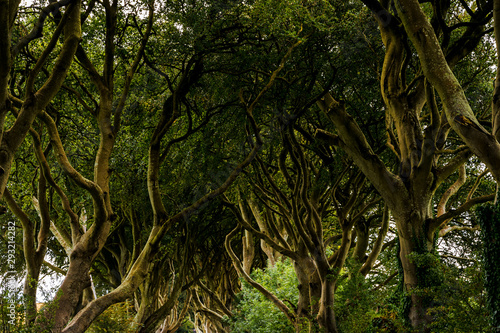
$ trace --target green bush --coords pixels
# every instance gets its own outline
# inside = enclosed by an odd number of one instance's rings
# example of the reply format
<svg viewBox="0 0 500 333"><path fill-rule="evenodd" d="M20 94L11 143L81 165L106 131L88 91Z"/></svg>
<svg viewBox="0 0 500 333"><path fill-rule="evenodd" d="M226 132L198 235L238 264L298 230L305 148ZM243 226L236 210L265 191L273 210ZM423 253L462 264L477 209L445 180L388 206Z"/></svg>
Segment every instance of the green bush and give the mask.
<svg viewBox="0 0 500 333"><path fill-rule="evenodd" d="M243 280L242 283L242 291L238 294L237 305L234 317L230 319L231 332L252 333L293 333L295 330L284 314L260 293ZM283 301L288 303L297 304L298 300L298 283L293 266L290 260L286 260L282 262L278 261L274 267L270 267L265 270L256 269L251 275L253 279L262 285Z"/></svg>
<svg viewBox="0 0 500 333"><path fill-rule="evenodd" d="M364 276L359 273L359 264L348 259L344 268L345 276L338 281L334 305L339 332L372 332L374 320L382 322L394 318L394 314L389 313L380 309L381 304L380 300L386 296L379 292L374 291L372 281L366 280ZM376 331L384 332L386 330L380 330L379 326Z"/></svg>

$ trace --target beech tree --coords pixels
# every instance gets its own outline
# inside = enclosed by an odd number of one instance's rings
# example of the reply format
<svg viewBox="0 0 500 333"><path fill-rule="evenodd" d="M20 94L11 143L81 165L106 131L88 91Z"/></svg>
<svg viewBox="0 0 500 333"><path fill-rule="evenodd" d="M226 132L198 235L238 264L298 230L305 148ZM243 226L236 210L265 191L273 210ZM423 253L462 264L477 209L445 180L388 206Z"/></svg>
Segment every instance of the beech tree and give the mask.
<svg viewBox="0 0 500 333"><path fill-rule="evenodd" d="M237 311L240 277L270 300L297 330L337 332L348 308L363 297L344 297L347 287L394 293L405 308L397 315L416 331L431 331L436 323L440 291L447 281L443 261L457 269L447 276L451 279L463 271L453 260L476 260L478 227L474 222L471 207L495 199L494 180L498 180L498 82L491 88L492 65L499 60L493 41L497 39L497 1L332 1L197 1L141 2L61 0L40 8L34 3L25 8L15 1L0 0L0 196L8 208L0 217L2 225L15 218L22 226L23 240L18 239L17 249L23 256L26 327L37 331L84 332L109 306L126 301L133 305L130 330L141 332L176 331L187 317L196 329L206 332L229 331L228 319ZM296 302L281 299L251 278L254 271L290 259L298 282ZM49 269L65 275L51 303L36 312L36 294L42 273ZM438 239L468 233L459 251L473 255L473 259L448 251L440 259ZM392 300L383 300L374 312L371 328L391 320L382 317ZM401 265L399 287L395 281L397 262ZM390 257L398 242L397 261Z"/></svg>
<svg viewBox="0 0 500 333"><path fill-rule="evenodd" d="M147 275L149 264L156 253L156 249L169 227L225 191L244 167L253 157L260 146L257 128L253 122L253 131L257 138L249 155L224 177L223 182L176 214L170 216L161 198L159 174L160 168L172 143L188 137L210 119L210 101L203 103L204 115L201 122L193 127L193 112L186 100L187 93L200 79L203 73L204 51L190 49L191 55L186 59L183 55L178 58L181 67L164 75L171 91L160 107L152 106L158 113L154 120L156 124L150 138L148 164L149 168L146 177L153 214L153 227L146 243L136 253L120 285L112 292L101 298L95 299L75 315L84 290L90 286L90 266L106 243L110 230L118 220L112 204L110 182L112 170L110 165L116 139L120 129L122 114L134 74L143 58L144 50L152 28L154 5L149 4L149 16L145 27L137 26L140 37L126 71L118 71L114 64L116 60L115 43L118 33L124 33L128 26L119 21L118 2L89 3L84 16L84 22L98 17L94 23L104 23L102 32L95 37L104 36L103 48L93 48L91 56L86 52L84 42L79 45L71 33L79 37L80 25L80 4L70 5L64 17L53 16L60 21L57 34L66 27L65 33L67 44L61 49L67 53L60 56L62 64L56 63L53 68L60 70L49 77L56 82L49 82L42 87L42 92L48 91L43 103L31 112L21 108L27 103L20 98L12 98L16 107L21 107L12 130L20 144L27 133L17 130L23 117L29 116L28 122L21 122L27 132L37 115L47 133L41 141L42 132L34 133L36 152L43 172L40 176L38 202L43 226L39 235L39 250L34 257L34 231L32 225L11 197L6 197L10 207L22 220L27 241L24 253L27 259L36 258L34 263L28 262L29 275L26 279L28 285L32 279L38 280L38 274L45 252L44 248L49 226L52 224L54 233L69 256L69 266L64 280L51 306L45 307L43 315L39 315L36 324L38 330L67 331L84 331L96 316L110 305L131 297ZM54 114L43 110L62 83L75 52L79 67L83 69L94 86L88 86L79 75L75 74L76 88L65 87L83 108L83 118L88 117L97 124L97 137L100 143L95 146L94 171L90 170L91 179L84 176L88 169L77 170L67 154L68 146L61 137L66 129L60 127ZM69 199L64 188L53 179L47 159L50 149L54 150L54 157L58 166L81 191L92 199L88 206L90 214L88 226L75 212L75 201ZM69 221L66 225L51 223L51 207L45 198L47 189L46 183L50 184L52 190L56 193ZM162 148L162 140L174 123L180 116L187 120L184 137L173 138L166 148ZM116 73L123 73L125 79L120 82L120 93L118 99L113 98ZM35 71L27 81L27 92L31 94ZM257 102L258 98L246 109L248 118L252 119L252 109ZM42 152L41 144L47 144L49 148ZM44 63L40 62L36 71L41 71ZM35 285L30 292L34 302ZM59 37L55 34L51 47ZM76 120L79 115L74 113L70 115ZM10 141L9 149L16 149ZM127 16L132 20L134 12ZM70 116L60 112L61 117ZM5 176L9 175L7 165Z"/></svg>
<svg viewBox="0 0 500 333"><path fill-rule="evenodd" d="M469 158L470 154L467 149L456 153L451 159L443 161L441 154L449 134L449 127L466 126L471 124L456 125L452 123L449 111L451 99L445 97L427 73L428 67L437 68L434 57L429 57L429 64L422 63L422 56L418 57L425 75L410 71L413 54L406 40L406 32L402 30L398 22L402 19L410 39L414 40L415 34L412 30L416 25L410 10L402 10L397 13L390 12L389 4L375 1L364 1L365 5L374 13L385 48L385 55L380 78L380 87L385 106L388 144L393 150L400 164L397 174L390 172L368 143L363 132L348 113L344 102L335 100L329 93L318 104L329 116L337 131L337 137L321 131L318 135L326 135L332 144L339 145L347 152L379 192L390 209L397 225L400 244L400 257L404 274L403 279L406 293L411 300L408 316L412 327L426 331L433 318L426 313L432 300L420 291L435 286L439 280L433 274L432 256L437 231L445 226L448 220L478 203L493 199L494 195L472 198L472 194L458 209L446 211L446 204L449 194L444 193L435 213L433 205L434 196L439 186ZM490 9L481 7L476 12L473 19L461 36L451 43L449 36L452 30L443 25L449 8L444 4L436 4L432 16L434 27L425 19L429 35L443 32L446 54L439 48L444 67L451 68L476 48L482 37L484 26L488 21ZM434 93L434 87L439 92L445 112L440 111ZM459 180L447 193L452 193L465 182ZM455 123L462 119L453 113ZM440 79L449 74L439 73ZM481 154L469 144L473 152ZM427 257L424 261L415 256Z"/></svg>

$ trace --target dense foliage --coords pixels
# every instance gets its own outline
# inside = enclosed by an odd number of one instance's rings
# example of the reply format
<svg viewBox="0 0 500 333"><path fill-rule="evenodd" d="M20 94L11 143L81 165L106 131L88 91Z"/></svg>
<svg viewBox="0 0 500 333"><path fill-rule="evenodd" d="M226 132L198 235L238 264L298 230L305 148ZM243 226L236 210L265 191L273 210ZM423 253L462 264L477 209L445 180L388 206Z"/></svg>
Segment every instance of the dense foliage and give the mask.
<svg viewBox="0 0 500 333"><path fill-rule="evenodd" d="M242 289L235 301L235 306L234 317L230 318L232 332L249 332L256 333L279 332L294 332L293 326L287 320L285 315L280 311L272 306L274 305L260 293L247 283L242 280ZM273 266L265 270L257 269L252 272L252 278L282 299L286 300L296 305L298 299L296 291L298 283L291 262L287 260L286 262L279 261Z"/></svg>
<svg viewBox="0 0 500 333"><path fill-rule="evenodd" d="M498 331L500 327L500 269L498 263L500 256L500 222L499 205L497 203L493 205L487 205L480 207L476 210L478 221L481 227L481 233L483 244L483 249L485 284L485 288L487 292L487 303L490 313L491 323L492 327Z"/></svg>
<svg viewBox="0 0 500 333"><path fill-rule="evenodd" d="M0 240L1 280L0 327L1 332L323 332L490 332L500 328L500 215L497 200L500 177L500 69L497 49L500 36L500 1L257 0L176 0L162 1L80 0L36 1L0 0Z"/></svg>

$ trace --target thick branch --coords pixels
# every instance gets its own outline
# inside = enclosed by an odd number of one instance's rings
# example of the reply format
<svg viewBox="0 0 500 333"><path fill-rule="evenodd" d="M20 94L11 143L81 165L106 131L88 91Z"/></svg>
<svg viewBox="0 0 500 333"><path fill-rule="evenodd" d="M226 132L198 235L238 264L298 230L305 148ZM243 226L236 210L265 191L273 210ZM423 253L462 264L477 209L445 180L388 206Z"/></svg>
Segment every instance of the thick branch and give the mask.
<svg viewBox="0 0 500 333"><path fill-rule="evenodd" d="M106 221L107 217L105 211L104 194L100 188L93 182L84 177L75 169L74 169L66 155L57 127L54 121L47 113L43 112L40 117L47 127L56 156L59 164L68 176L80 187L89 192L94 200L98 213L98 217Z"/></svg>
<svg viewBox="0 0 500 333"><path fill-rule="evenodd" d="M443 237L447 235L451 232L456 231L460 231L465 230L473 232L476 231L480 230L479 226L474 227L460 226L447 226L445 227L439 231L439 237Z"/></svg>
<svg viewBox="0 0 500 333"><path fill-rule="evenodd" d="M58 273L64 276L67 274L67 271L52 264L50 262L44 261L43 264L44 265L49 268L53 271Z"/></svg>
<svg viewBox="0 0 500 333"><path fill-rule="evenodd" d="M437 210L437 215L438 217L442 215L446 212L446 205L450 197L457 193L460 188L465 184L466 180L466 174L465 163L460 166L459 172L459 176L455 183L453 183L443 195L438 205Z"/></svg>
<svg viewBox="0 0 500 333"><path fill-rule="evenodd" d="M428 222L430 232L432 232L438 228L444 223L450 219L463 213L467 211L475 205L477 204L486 202L494 200L495 196L494 194L490 194L492 195L487 195L470 199L456 209L452 209L445 213L440 216L433 219L429 219Z"/></svg>
<svg viewBox="0 0 500 333"><path fill-rule="evenodd" d="M396 4L399 15L402 19L405 28L417 51L425 76L437 91L441 98L448 121L452 127L466 143L475 154L488 166L496 180L500 182L500 145L497 140L480 125L469 104L462 88L448 65L438 40L426 16L417 0L398 0Z"/></svg>
<svg viewBox="0 0 500 333"><path fill-rule="evenodd" d="M355 121L345 110L344 104L338 102L328 93L322 100L318 101L318 106L327 114L337 130L339 141L339 146L346 151L363 173L377 189L387 203L393 208L399 200L396 196L400 197L405 193L401 191L405 186L393 174L388 171L383 163L373 151L369 145L363 133Z"/></svg>

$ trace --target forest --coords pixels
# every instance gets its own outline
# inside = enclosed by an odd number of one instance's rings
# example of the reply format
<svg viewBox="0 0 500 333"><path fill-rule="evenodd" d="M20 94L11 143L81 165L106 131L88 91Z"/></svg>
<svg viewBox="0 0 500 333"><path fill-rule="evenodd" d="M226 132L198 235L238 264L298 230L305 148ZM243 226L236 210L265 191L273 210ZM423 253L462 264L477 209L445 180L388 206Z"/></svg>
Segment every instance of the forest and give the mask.
<svg viewBox="0 0 500 333"><path fill-rule="evenodd" d="M0 0L0 332L51 333L104 332L208 333L321 332L500 332L500 205L497 201L500 176L500 0L129 0Z"/></svg>

